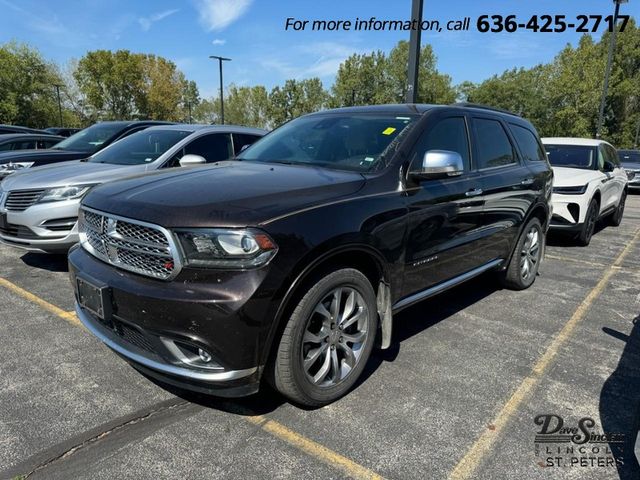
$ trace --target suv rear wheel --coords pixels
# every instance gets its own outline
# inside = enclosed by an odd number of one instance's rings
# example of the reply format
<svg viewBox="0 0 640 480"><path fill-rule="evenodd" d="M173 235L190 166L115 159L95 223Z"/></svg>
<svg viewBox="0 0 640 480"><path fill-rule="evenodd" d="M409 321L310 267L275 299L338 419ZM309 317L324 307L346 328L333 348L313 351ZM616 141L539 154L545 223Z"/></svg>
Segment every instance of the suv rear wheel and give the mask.
<svg viewBox="0 0 640 480"><path fill-rule="evenodd" d="M297 403L315 407L328 404L343 396L354 384L362 372L369 357L374 343L377 326L377 313L375 293L367 277L356 269L341 269L324 277L307 291L297 305L287 322L276 353L272 379L275 388L285 396Z"/></svg>
<svg viewBox="0 0 640 480"><path fill-rule="evenodd" d="M610 225L618 227L621 223L623 218L626 201L627 193L626 191L623 191L622 195L619 202L618 206L610 218Z"/></svg>
<svg viewBox="0 0 640 480"><path fill-rule="evenodd" d="M540 222L537 218L532 218L526 225L521 234L508 266L501 276L501 283L507 288L514 290L522 290L531 286L535 280L538 272L544 248L544 236Z"/></svg>

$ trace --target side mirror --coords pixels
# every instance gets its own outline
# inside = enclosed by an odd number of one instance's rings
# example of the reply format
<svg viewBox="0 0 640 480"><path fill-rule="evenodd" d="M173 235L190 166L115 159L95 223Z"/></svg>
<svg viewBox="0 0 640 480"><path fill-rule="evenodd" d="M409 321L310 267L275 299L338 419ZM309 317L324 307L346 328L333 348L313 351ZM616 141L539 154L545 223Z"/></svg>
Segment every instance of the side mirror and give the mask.
<svg viewBox="0 0 640 480"><path fill-rule="evenodd" d="M603 170L605 172L613 172L614 170L614 166L612 163L606 162L605 162Z"/></svg>
<svg viewBox="0 0 640 480"><path fill-rule="evenodd" d="M246 150L250 145L251 144L246 144L242 146L240 150L240 152L242 152Z"/></svg>
<svg viewBox="0 0 640 480"><path fill-rule="evenodd" d="M429 150L424 156L420 170L412 170L410 174L417 177L426 178L438 178L456 176L461 175L464 171L464 163L460 154L456 152L443 150Z"/></svg>
<svg viewBox="0 0 640 480"><path fill-rule="evenodd" d="M206 159L200 155L188 154L182 157L179 161L180 167L187 167L201 165L206 163Z"/></svg>

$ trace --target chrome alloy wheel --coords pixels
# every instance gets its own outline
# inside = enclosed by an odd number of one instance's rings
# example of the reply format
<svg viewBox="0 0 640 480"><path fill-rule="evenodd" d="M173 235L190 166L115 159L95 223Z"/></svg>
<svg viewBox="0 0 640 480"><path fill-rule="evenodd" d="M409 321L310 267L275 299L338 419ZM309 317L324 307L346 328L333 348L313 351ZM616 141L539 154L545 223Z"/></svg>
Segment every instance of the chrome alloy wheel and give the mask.
<svg viewBox="0 0 640 480"><path fill-rule="evenodd" d="M317 304L308 320L302 342L302 355L303 369L309 381L318 386L325 387L332 387L343 381L355 367L359 361L368 337L367 322L369 311L363 298L358 291L350 287L339 287L332 290Z"/></svg>
<svg viewBox="0 0 640 480"><path fill-rule="evenodd" d="M534 226L529 231L526 236L526 238L522 248L520 262L520 270L522 278L526 280L531 278L531 276L536 274L537 270L537 265L540 259L541 250L540 246L540 231Z"/></svg>

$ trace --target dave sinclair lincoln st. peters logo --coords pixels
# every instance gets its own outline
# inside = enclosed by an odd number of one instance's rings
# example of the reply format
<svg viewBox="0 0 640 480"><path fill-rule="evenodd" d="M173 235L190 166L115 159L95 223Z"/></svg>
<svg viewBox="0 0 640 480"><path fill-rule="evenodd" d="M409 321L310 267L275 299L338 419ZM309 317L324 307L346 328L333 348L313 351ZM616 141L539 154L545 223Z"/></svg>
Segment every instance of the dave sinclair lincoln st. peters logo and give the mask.
<svg viewBox="0 0 640 480"><path fill-rule="evenodd" d="M543 414L535 417L533 422L540 427L536 433L534 443L536 456L542 458L540 465L544 467L612 467L623 462L620 458L615 458L612 449L615 445L617 451L621 451L624 440L624 433L602 432L596 428L596 421L590 417L581 417L576 424L567 425L561 416L553 414Z"/></svg>

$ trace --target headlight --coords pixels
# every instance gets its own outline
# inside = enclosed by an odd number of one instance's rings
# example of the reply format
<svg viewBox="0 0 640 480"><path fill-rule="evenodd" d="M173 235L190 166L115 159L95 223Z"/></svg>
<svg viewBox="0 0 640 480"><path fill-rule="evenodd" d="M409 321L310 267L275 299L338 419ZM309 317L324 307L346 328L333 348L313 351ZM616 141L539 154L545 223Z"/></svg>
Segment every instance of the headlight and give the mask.
<svg viewBox="0 0 640 480"><path fill-rule="evenodd" d="M584 185L582 186L559 187L553 187L553 193L571 195L580 195L585 193L587 189L588 185Z"/></svg>
<svg viewBox="0 0 640 480"><path fill-rule="evenodd" d="M28 168L32 166L35 162L11 162L9 163L1 164L0 166L0 170L7 171L15 171Z"/></svg>
<svg viewBox="0 0 640 480"><path fill-rule="evenodd" d="M79 186L71 186L47 189L42 195L38 201L38 203L53 202L82 198L94 185L81 185Z"/></svg>
<svg viewBox="0 0 640 480"><path fill-rule="evenodd" d="M183 252L186 265L201 267L224 268L255 268L266 264L277 253L277 247L270 237L264 233L252 230L216 229L194 229L192 230L176 230L176 234Z"/></svg>

